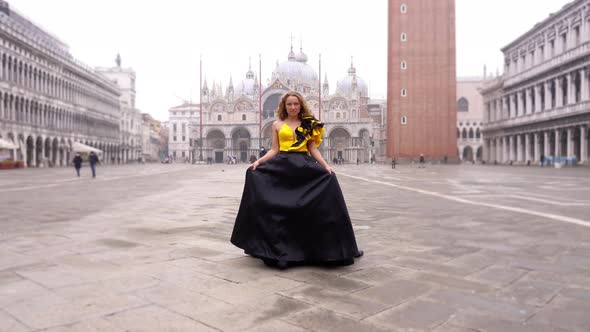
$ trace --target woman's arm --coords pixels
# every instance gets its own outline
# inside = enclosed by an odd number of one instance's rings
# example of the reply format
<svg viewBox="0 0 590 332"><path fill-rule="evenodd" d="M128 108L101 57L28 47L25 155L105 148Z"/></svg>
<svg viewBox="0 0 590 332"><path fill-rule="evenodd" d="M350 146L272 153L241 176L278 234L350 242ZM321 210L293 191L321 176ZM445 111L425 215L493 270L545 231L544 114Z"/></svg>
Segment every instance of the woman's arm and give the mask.
<svg viewBox="0 0 590 332"><path fill-rule="evenodd" d="M275 121L272 125L272 147L265 155L254 162L251 166L254 171L260 164L261 164L265 162L270 159L274 158L279 152L278 130L277 129L278 125L278 121Z"/></svg>
<svg viewBox="0 0 590 332"><path fill-rule="evenodd" d="M307 142L308 149L313 158L323 166L327 169L328 173L331 174L333 173L333 170L329 165L323 158L320 152L317 148L315 143L312 139Z"/></svg>

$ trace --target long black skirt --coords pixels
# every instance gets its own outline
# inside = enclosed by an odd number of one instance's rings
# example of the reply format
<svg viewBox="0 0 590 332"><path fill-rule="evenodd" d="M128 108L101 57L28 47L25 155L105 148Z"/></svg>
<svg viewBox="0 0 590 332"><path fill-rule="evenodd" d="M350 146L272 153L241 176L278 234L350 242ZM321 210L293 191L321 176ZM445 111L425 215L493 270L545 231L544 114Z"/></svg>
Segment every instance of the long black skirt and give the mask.
<svg viewBox="0 0 590 332"><path fill-rule="evenodd" d="M231 238L232 243L254 257L263 259L266 263L273 262L283 266L309 264L348 265L354 262L353 258L360 255L344 198L335 174L329 174L326 169L305 153L281 153L259 166L253 171L251 167L247 170L243 195Z"/></svg>

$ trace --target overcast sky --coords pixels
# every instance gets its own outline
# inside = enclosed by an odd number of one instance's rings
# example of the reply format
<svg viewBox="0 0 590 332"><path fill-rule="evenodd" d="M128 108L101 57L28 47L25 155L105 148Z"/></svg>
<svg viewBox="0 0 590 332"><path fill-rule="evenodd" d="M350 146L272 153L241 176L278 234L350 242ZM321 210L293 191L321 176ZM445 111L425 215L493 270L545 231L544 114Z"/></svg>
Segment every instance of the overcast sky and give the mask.
<svg viewBox="0 0 590 332"><path fill-rule="evenodd" d="M347 75L352 55L358 75L368 83L371 97L382 98L386 95L387 51L387 0L301 0L295 1L273 0L218 0L212 1L176 0L159 1L151 0L9 0L10 5L69 45L72 56L92 67L114 66L116 54L121 53L123 67L133 67L137 76L137 107L160 120L167 120L169 108L189 99L198 103L199 77L199 55L202 54L204 75L210 86L213 81L220 82L225 90L231 74L235 86L245 76L251 56L253 70L258 73L259 55L262 54L262 76L265 83L278 62L286 61L293 34L296 54L302 43L310 65L318 70L318 55L322 54L322 81L326 72L331 91L335 91L336 81ZM502 71L503 58L500 49L572 0L456 0L457 34L457 73L459 77L483 75L483 67L486 63L489 72Z"/></svg>

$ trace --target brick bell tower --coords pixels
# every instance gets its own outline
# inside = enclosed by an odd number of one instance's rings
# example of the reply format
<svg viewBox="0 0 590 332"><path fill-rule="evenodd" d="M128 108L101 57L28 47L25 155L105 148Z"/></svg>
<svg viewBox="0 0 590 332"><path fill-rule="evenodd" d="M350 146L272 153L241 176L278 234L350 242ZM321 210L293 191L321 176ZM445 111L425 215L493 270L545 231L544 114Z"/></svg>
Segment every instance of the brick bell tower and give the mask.
<svg viewBox="0 0 590 332"><path fill-rule="evenodd" d="M422 154L428 159L439 160L447 156L449 161L457 160L456 115L456 55L455 22L455 0L389 0L388 17L388 77L387 100L388 113L387 128L387 157L400 160L417 158Z"/></svg>

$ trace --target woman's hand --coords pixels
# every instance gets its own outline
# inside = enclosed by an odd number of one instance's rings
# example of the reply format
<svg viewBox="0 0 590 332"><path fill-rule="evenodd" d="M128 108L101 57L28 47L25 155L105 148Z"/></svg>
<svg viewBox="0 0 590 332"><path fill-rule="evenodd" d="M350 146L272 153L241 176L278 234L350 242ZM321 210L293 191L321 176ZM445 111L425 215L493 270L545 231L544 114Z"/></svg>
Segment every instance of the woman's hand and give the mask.
<svg viewBox="0 0 590 332"><path fill-rule="evenodd" d="M328 165L325 166L325 167L330 175L334 173L333 169Z"/></svg>
<svg viewBox="0 0 590 332"><path fill-rule="evenodd" d="M256 161L255 162L251 164L252 169L255 170L260 164L258 160Z"/></svg>

